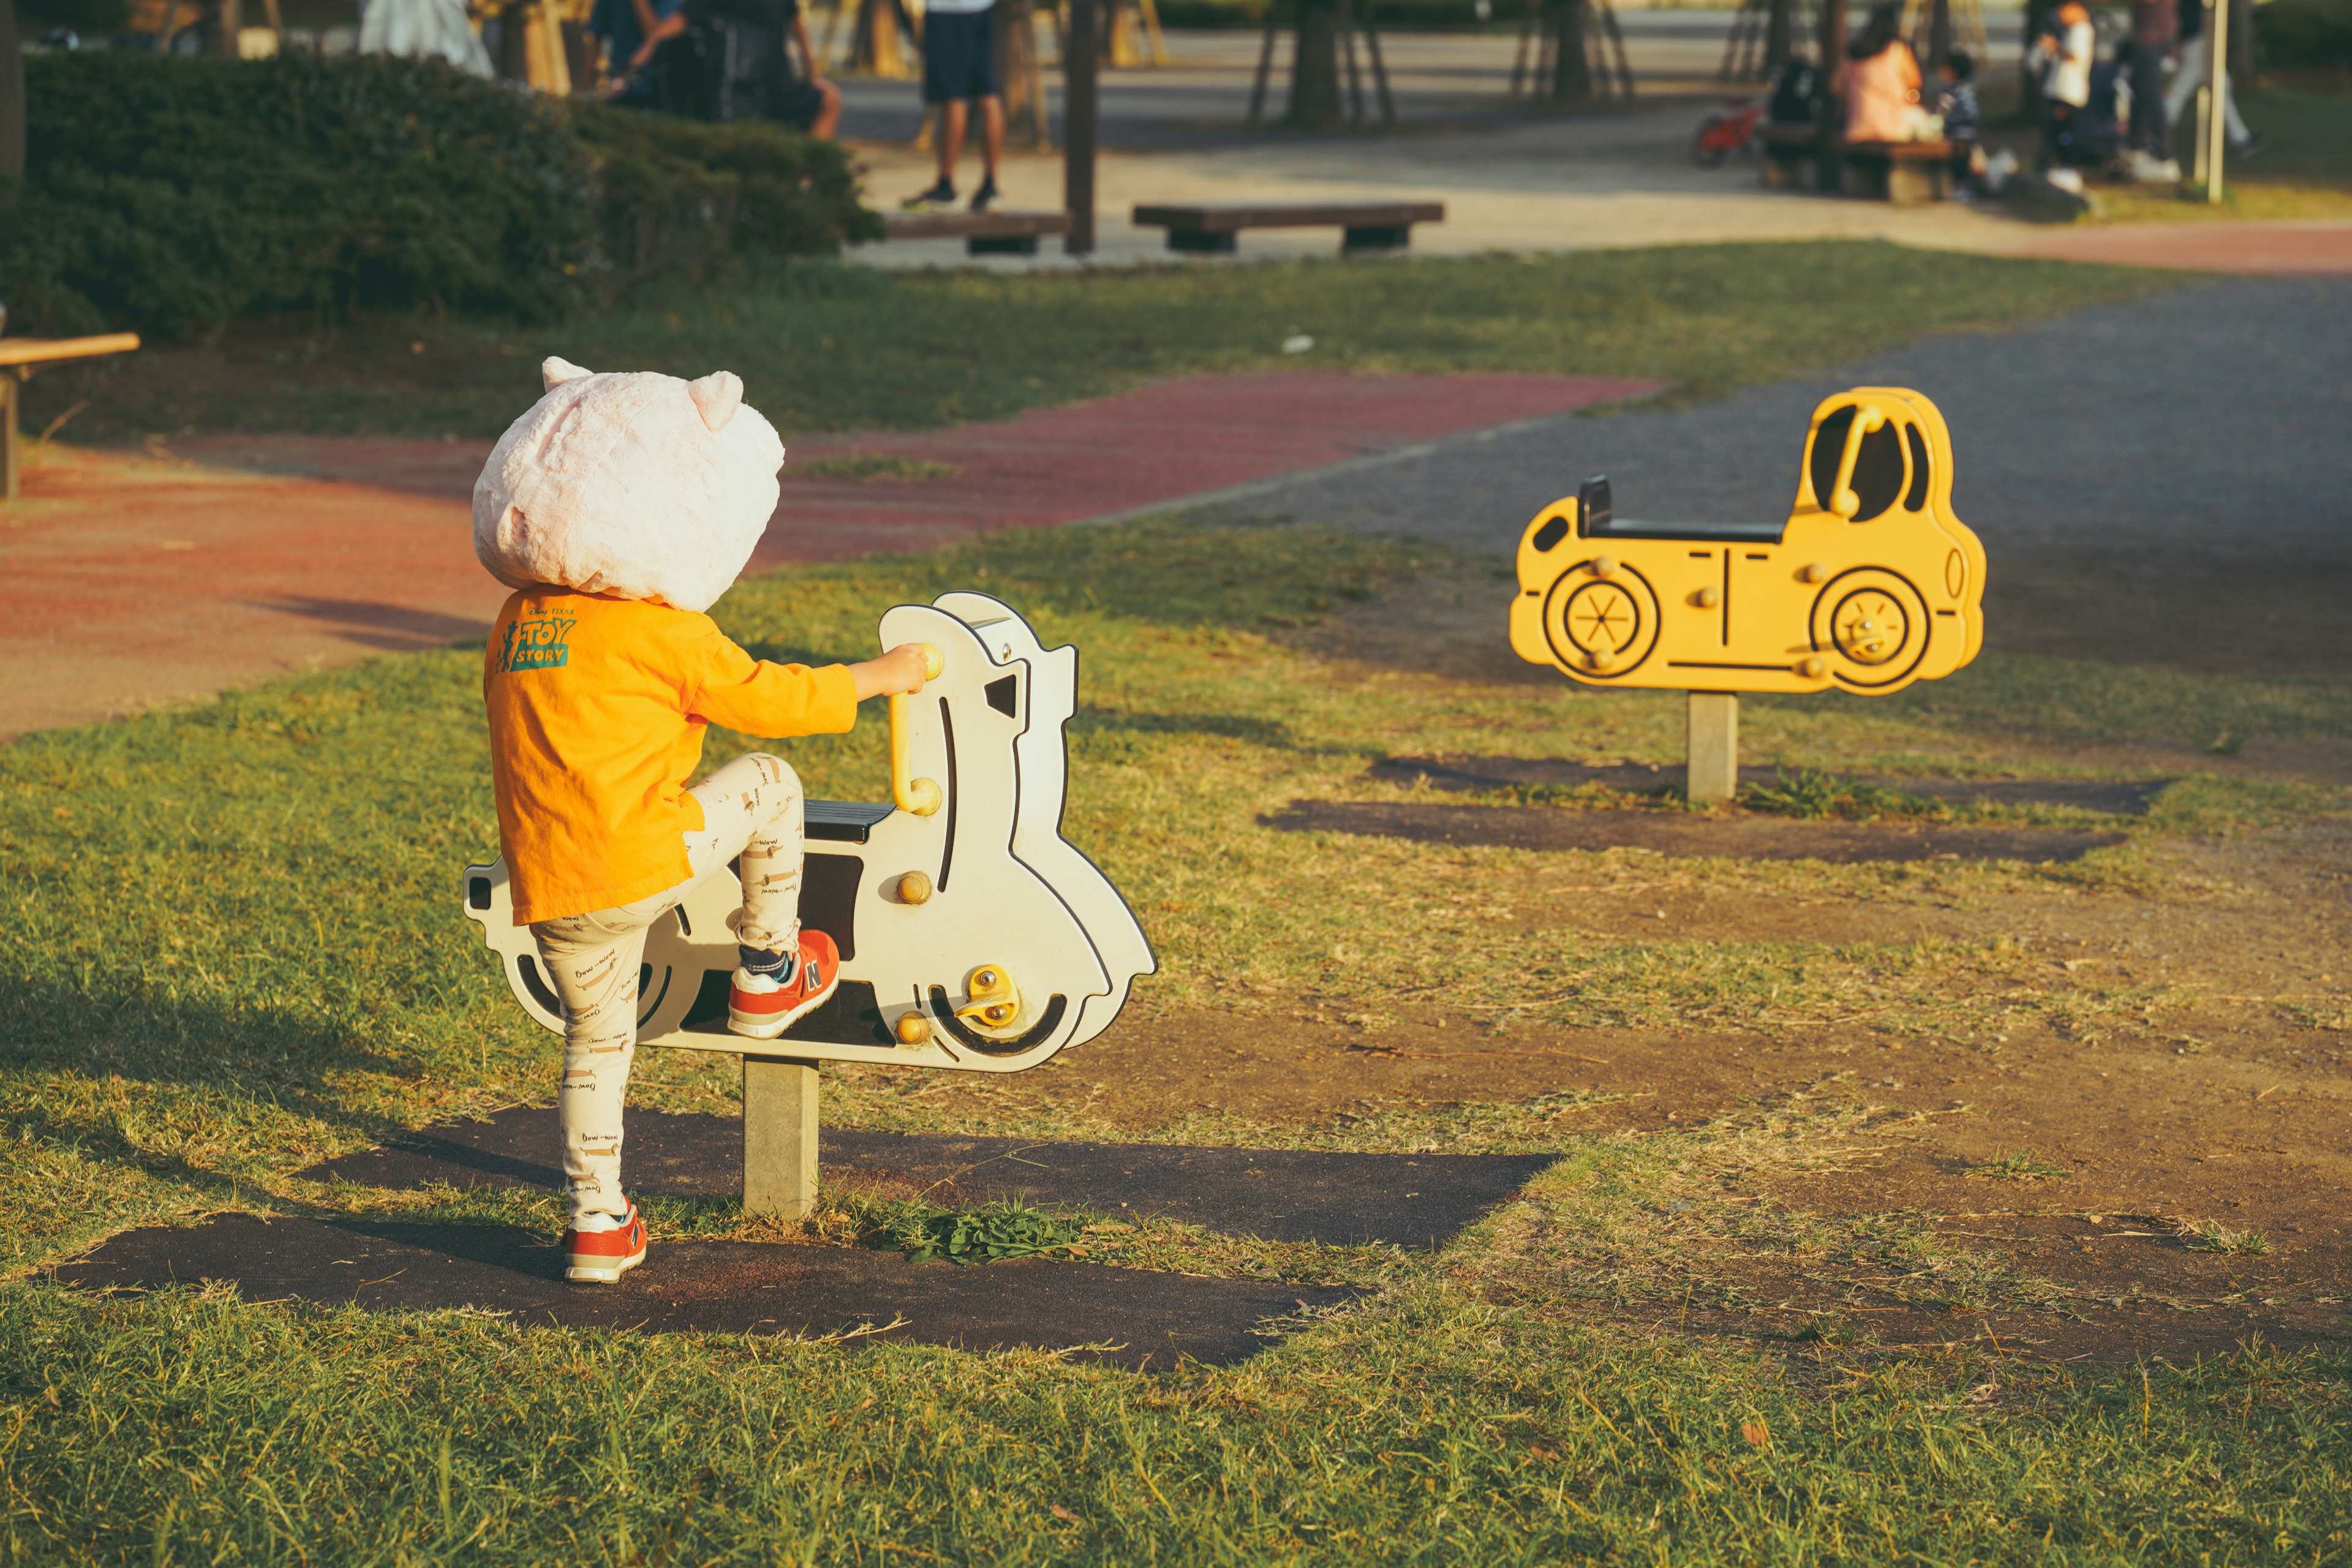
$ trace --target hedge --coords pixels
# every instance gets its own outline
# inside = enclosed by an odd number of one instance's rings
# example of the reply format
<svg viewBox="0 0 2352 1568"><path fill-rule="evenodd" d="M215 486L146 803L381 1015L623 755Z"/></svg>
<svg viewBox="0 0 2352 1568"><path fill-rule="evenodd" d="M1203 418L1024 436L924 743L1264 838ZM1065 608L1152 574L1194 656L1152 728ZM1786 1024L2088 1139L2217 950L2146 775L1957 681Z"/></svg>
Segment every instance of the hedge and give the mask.
<svg viewBox="0 0 2352 1568"><path fill-rule="evenodd" d="M2252 18L2262 62L2267 68L2284 69L2338 68L2352 68L2352 0L2271 0L2253 8Z"/></svg>
<svg viewBox="0 0 2352 1568"><path fill-rule="evenodd" d="M765 124L696 125L564 102L478 80L440 62L362 56L258 60L91 50L26 58L27 174L0 225L0 295L21 330L57 332L130 328L162 338L184 337L241 316L302 310L320 315L422 306L457 312L548 321L603 301L649 276L704 277L753 256L821 253L878 233L878 219L858 206L845 153Z"/></svg>

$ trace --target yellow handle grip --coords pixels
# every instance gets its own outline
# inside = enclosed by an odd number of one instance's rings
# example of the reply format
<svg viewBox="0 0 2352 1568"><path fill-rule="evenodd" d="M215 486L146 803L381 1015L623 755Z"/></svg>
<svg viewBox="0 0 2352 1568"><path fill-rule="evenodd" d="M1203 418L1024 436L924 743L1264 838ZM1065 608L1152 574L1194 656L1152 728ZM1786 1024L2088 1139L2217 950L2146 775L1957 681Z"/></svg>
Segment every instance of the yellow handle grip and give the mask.
<svg viewBox="0 0 2352 1568"><path fill-rule="evenodd" d="M911 778L906 718L908 697L895 694L888 698L890 774L894 805L913 815L929 816L939 811L944 801L939 784L928 778ZM943 669L943 656L936 647L923 643L926 681L938 679Z"/></svg>
<svg viewBox="0 0 2352 1568"><path fill-rule="evenodd" d="M1830 511L1851 521L1860 510L1861 500L1851 483L1864 437L1886 426L1888 415L1874 404L1861 403L1855 405L1855 416L1848 429L1834 485L1826 503Z"/></svg>

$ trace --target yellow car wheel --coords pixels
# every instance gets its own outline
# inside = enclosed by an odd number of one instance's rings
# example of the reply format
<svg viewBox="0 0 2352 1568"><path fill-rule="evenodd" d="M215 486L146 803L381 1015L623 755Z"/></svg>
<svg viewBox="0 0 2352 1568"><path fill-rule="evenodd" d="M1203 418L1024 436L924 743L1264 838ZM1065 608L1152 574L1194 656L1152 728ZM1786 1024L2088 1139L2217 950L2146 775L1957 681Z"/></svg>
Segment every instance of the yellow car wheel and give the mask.
<svg viewBox="0 0 2352 1568"><path fill-rule="evenodd" d="M1832 578L1814 601L1811 630L1812 647L1828 658L1832 679L1843 686L1863 691L1897 685L1909 677L1926 653L1931 635L1929 612L1922 595L1906 578L1881 568L1857 568Z"/></svg>
<svg viewBox="0 0 2352 1568"><path fill-rule="evenodd" d="M1546 602L1544 623L1547 640L1559 661L1584 679L1609 679L1627 675L1642 666L1657 642L1660 620L1657 596L1646 580L1633 570L1608 557L1599 557L1575 564L1555 580Z"/></svg>

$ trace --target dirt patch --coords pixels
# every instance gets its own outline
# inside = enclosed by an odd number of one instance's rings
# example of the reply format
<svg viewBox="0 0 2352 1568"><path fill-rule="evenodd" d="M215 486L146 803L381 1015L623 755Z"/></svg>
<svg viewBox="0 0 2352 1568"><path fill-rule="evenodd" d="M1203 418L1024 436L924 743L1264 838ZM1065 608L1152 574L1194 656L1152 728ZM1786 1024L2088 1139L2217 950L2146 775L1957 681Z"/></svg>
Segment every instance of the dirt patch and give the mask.
<svg viewBox="0 0 2352 1568"><path fill-rule="evenodd" d="M2051 829L1947 826L1912 821L1847 822L1803 821L1732 812L1702 816L1659 812L1294 800L1286 812L1259 818L1261 825L1285 831L1321 831L1405 838L1415 842L1545 850L1640 848L1676 857L1718 857L1760 860L1815 860L1842 864L1974 859L2046 864L2074 860L2095 848L2125 842L2121 834Z"/></svg>
<svg viewBox="0 0 2352 1568"><path fill-rule="evenodd" d="M1875 1019L1777 1029L1490 1027L1440 1005L1362 1028L1313 1008L1250 1015L1206 1011L1122 1022L1097 1041L1003 1089L1147 1126L1203 1110L1270 1122L1313 1122L1457 1102L1519 1102L1580 1090L1613 1098L1559 1119L1564 1132L1635 1135L1763 1111L1790 1091L1828 1092L1872 1108L1860 1142L1873 1151L1850 1172L1760 1180L1757 1195L1791 1215L1913 1217L1957 1247L2056 1288L2039 1303L1937 1287L1881 1262L1803 1258L1692 1232L1708 1271L1742 1293L1736 1310L1679 1302L1652 1313L1672 1327L1834 1349L1845 1338L1889 1346L1973 1342L2042 1356L2113 1361L2223 1350L2256 1331L2278 1345L2352 1343L2342 1299L2352 1294L2352 1010L2343 930L2352 912L2352 825L2329 821L2252 838L2163 846L2176 879L2198 893L2159 900L2031 886L1955 903L1892 904L1832 895L1788 900L1709 887L1593 889L1579 896L1579 928L1703 941L1907 942L1925 937L2007 937L2050 984L2196 993L2197 1001L2080 1029L2035 1020L1958 1039L1905 1032L1899 999ZM2197 1223L2258 1237L2261 1251L2201 1251L2183 1232ZM1984 1168L2020 1154L2056 1174L2006 1180Z"/></svg>

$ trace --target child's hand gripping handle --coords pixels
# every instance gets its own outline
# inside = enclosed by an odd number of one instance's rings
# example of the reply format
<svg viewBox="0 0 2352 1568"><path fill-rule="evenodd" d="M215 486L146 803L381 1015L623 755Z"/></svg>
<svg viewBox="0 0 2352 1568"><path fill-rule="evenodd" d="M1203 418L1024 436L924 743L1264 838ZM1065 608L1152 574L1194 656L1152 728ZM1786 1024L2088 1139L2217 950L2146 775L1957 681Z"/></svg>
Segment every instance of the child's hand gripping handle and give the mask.
<svg viewBox="0 0 2352 1568"><path fill-rule="evenodd" d="M888 697L890 773L893 799L898 809L926 816L935 814L944 802L940 787L933 779L910 777L908 732L905 721L908 696L896 694ZM943 670L943 658L938 647L928 644L919 644L924 657L924 679L937 679Z"/></svg>

